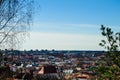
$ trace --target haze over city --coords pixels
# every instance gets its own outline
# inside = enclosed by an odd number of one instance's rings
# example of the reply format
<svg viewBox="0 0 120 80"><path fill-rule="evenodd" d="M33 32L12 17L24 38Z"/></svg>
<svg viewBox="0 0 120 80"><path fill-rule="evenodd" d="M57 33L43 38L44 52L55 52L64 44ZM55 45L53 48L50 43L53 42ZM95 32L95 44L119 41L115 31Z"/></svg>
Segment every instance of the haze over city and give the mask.
<svg viewBox="0 0 120 80"><path fill-rule="evenodd" d="M39 4L34 15L33 27L32 25L31 27L30 34L30 37L26 39L26 40L21 49L45 49L52 50L50 49L63 50L104 50L97 44L99 44L102 38L101 35L100 28L102 24L108 27L110 27L115 31L119 31L120 29L120 23L119 25L120 18L119 13L120 15L120 4L119 6L120 1L118 0L37 0L39 1L36 0L36 2L35 4L39 3Z"/></svg>

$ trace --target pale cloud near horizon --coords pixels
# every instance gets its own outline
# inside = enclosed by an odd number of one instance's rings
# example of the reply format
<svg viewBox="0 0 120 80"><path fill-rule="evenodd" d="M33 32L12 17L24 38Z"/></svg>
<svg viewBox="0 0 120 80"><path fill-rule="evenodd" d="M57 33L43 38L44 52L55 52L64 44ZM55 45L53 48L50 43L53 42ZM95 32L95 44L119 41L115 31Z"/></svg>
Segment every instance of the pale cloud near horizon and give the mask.
<svg viewBox="0 0 120 80"><path fill-rule="evenodd" d="M95 35L100 35L101 33L101 29L100 31L101 25L100 23L100 25L94 24L79 24L75 23L77 24L73 23L36 23L38 22L34 23L34 25L32 26L35 26L30 29L34 32L52 33L63 33L67 34L65 33L70 34L75 34L73 33L78 34L90 34L88 35L92 34L91 35L97 34ZM117 26L113 25L115 26L111 25L112 26L108 25L103 25L106 27L110 27L113 31L118 32L119 32L120 28L117 24Z"/></svg>
<svg viewBox="0 0 120 80"><path fill-rule="evenodd" d="M49 28L50 26L50 28L53 27L53 28L58 27L60 28L63 27L66 28L64 27L71 28L69 27L76 28L74 27L81 28L100 28L101 25L89 24L82 24L68 23L34 23L33 25L38 28L45 27ZM34 28L34 27L33 26L33 28ZM60 26L61 26L61 27L60 27Z"/></svg>
<svg viewBox="0 0 120 80"><path fill-rule="evenodd" d="M33 28L34 28L30 33L30 38L27 38L26 42L23 45L22 50L27 49L27 50L32 49L45 49L52 50L50 49L65 50L103 50L103 48L102 48L98 45L103 38L102 38L100 30L100 26L99 25L85 24L71 24L49 23L35 23ZM112 27L113 29L114 31L114 29L118 30L119 27Z"/></svg>
<svg viewBox="0 0 120 80"><path fill-rule="evenodd" d="M75 23L49 23L51 22L47 23L36 23L38 22L34 23L34 26L44 26L42 27L49 26L54 25L54 26L58 25L62 25L73 26L86 27L88 27L93 28L91 27L95 28L100 26L102 25L89 24L81 24L77 23L79 24Z"/></svg>
<svg viewBox="0 0 120 80"><path fill-rule="evenodd" d="M57 27L62 27L66 28L64 27L70 28L71 27L76 28L74 27L79 28L93 28L91 29L95 28L99 28L100 30L101 25L103 25L107 27L109 27L113 29L115 29L119 28L120 30L120 26L118 25L111 25L97 24L89 24L85 23L87 24L74 23L52 23L48 22L50 23L46 23L42 22L44 23L39 23L35 22L33 25L34 27L32 28L36 27L35 28L47 27L47 28L51 27L49 28L54 27L52 28Z"/></svg>
<svg viewBox="0 0 120 80"><path fill-rule="evenodd" d="M48 32L52 33L50 32L54 33L52 32L59 33L71 33L75 34L74 33L81 34L85 33L83 34L99 34L100 29L100 25L88 24L76 24L70 23L72 24L68 23L36 23L38 22L34 23L33 27L34 25L34 27L31 28L32 31L39 32L47 32L48 34Z"/></svg>
<svg viewBox="0 0 120 80"><path fill-rule="evenodd" d="M102 38L98 35L81 34L75 34L55 33L39 32L31 32L30 35L31 35L30 38L29 37L23 45L23 46L22 50L27 49L27 50L34 49L45 49L52 50L50 49L63 50L101 50L102 48L98 45L101 39Z"/></svg>

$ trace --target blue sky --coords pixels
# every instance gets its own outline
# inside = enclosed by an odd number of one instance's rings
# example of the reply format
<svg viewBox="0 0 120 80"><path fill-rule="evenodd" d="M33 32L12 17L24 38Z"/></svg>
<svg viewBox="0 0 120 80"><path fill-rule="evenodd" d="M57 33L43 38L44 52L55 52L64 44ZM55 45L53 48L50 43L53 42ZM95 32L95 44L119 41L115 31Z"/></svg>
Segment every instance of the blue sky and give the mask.
<svg viewBox="0 0 120 80"><path fill-rule="evenodd" d="M101 50L102 48L98 45L100 41L102 38L100 34L100 25L103 24L103 25L111 27L114 31L120 31L120 0L35 0L35 5L37 5L34 16L34 24L31 28L30 35L31 33L31 37L28 39L27 39L25 44L23 44L23 49L48 49L67 50Z"/></svg>

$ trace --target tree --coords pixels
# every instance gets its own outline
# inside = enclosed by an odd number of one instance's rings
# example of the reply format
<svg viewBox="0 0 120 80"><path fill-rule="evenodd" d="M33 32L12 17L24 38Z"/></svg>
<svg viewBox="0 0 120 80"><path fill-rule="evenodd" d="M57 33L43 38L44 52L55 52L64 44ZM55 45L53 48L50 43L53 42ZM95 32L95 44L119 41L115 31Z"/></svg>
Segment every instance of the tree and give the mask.
<svg viewBox="0 0 120 80"><path fill-rule="evenodd" d="M101 42L102 43L98 44L106 49L106 53L104 58L101 60L100 61L99 65L96 70L97 76L98 78L104 80L102 79L107 80L116 80L120 79L120 75L119 77L120 71L120 32L114 33L111 29L111 28L103 26L102 24L101 26L101 33L104 38L105 36L105 40L101 40Z"/></svg>
<svg viewBox="0 0 120 80"><path fill-rule="evenodd" d="M26 34L26 32L29 28L30 25L32 21L33 7L33 0L0 0L0 48L9 48L13 49L11 48L15 49L17 45L15 44L17 44L24 40L26 38L24 38Z"/></svg>

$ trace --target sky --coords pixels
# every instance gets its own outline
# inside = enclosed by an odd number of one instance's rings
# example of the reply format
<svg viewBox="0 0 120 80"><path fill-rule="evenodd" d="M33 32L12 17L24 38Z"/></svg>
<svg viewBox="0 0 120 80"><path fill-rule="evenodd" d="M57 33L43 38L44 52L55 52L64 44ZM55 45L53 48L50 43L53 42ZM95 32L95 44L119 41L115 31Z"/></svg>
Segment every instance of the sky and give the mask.
<svg viewBox="0 0 120 80"><path fill-rule="evenodd" d="M100 32L100 28L102 24L108 27L112 28L113 31L116 32L120 31L120 0L35 0L35 10L33 24L31 27L30 33L30 37L25 40L27 41L23 44L22 49L28 49L26 50L33 49L44 49L53 50L51 49L60 50L103 50L103 48L102 48L98 45L103 37L102 37Z"/></svg>

